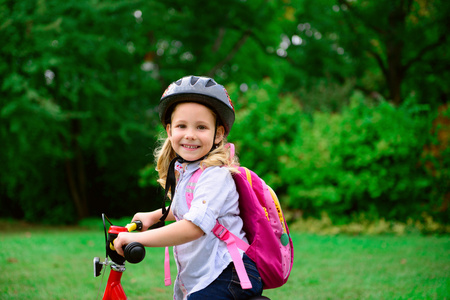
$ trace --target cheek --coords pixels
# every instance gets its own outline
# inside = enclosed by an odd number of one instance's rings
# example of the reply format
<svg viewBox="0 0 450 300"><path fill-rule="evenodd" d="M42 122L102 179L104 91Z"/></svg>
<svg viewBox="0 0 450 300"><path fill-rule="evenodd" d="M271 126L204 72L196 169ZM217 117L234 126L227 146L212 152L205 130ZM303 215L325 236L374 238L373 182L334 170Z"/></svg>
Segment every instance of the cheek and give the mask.
<svg viewBox="0 0 450 300"><path fill-rule="evenodd" d="M185 133L181 131L174 129L171 133L170 139L172 143L177 143L185 137Z"/></svg>
<svg viewBox="0 0 450 300"><path fill-rule="evenodd" d="M173 144L177 139L178 138L176 132L172 132L172 133L169 137L170 140Z"/></svg>

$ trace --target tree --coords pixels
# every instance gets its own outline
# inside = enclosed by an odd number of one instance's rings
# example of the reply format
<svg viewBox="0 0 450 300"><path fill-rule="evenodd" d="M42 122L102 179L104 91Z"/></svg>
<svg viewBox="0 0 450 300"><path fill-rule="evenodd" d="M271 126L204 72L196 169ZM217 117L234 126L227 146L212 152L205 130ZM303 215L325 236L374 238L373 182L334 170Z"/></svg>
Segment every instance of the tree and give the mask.
<svg viewBox="0 0 450 300"><path fill-rule="evenodd" d="M367 45L364 48L376 61L384 76L389 92L388 98L398 105L405 98L402 94L402 85L411 67L417 64L428 64L428 55L437 55L436 51L441 47L449 48L450 42L447 38L447 33L450 23L448 19L450 8L448 1L417 1L411 0L389 1L369 1L357 4L343 0L338 0L342 8L347 7L344 14L352 31L358 38L362 38L364 33L358 28L362 27L368 29L372 38L370 42L371 46ZM375 12L383 16L382 18L373 18ZM449 67L450 60L448 56L444 63Z"/></svg>
<svg viewBox="0 0 450 300"><path fill-rule="evenodd" d="M444 101L448 98L449 64L448 38L443 34L448 27L449 4L444 1L401 1L281 0L229 1L225 4L217 1L181 0L155 1L36 0L16 1L2 0L0 4L0 55L0 134L2 171L0 175L0 216L14 216L34 220L45 219L56 223L70 216L69 221L108 210L120 214L130 214L159 204L156 185L138 173L154 176L154 166L151 155L160 131L157 108L162 91L173 81L188 74L211 76L232 89L232 99L245 110L259 105L270 113L274 107L299 107L294 102L301 102L303 110L311 115L317 110L340 111L356 87L370 95L381 95L397 102L414 96L423 102ZM294 125L285 121L290 115L279 111L279 118L268 118L273 124L288 123L284 139L288 144ZM282 147L267 145L268 149L258 149L250 159L255 162L261 159L260 155L271 155ZM277 137L267 133L264 137L277 142ZM272 173L273 180L281 182L278 174ZM258 90L258 86L267 89L267 93ZM264 98L253 97L253 91ZM252 133L245 138L258 137ZM258 143L245 143L257 147Z"/></svg>
<svg viewBox="0 0 450 300"><path fill-rule="evenodd" d="M40 1L2 2L1 9L7 17L3 19L0 32L1 38L5 43L1 50L4 59L1 64L1 129L3 170L1 176L2 207L10 207L4 213L34 220L45 218L51 219L55 211L59 211L58 221L69 215L68 220L89 216L89 209L109 204L108 191L121 198L128 187L131 202L138 200L133 194L143 196L146 192L137 190L137 172L142 164L142 159L127 162L119 167L116 162L124 162L122 145L129 145L131 149L127 151L129 158L132 154L144 157L148 148L141 144L144 139L151 146L154 131L149 130L152 121L143 112L148 105L148 94L144 96L146 90L159 90L159 84L148 73L141 70L142 57L134 51L132 42L136 34L136 19L132 13L138 9L127 1L102 2L69 0L62 3L58 1ZM105 172L121 172L122 179L109 175L105 179Z"/></svg>
<svg viewBox="0 0 450 300"><path fill-rule="evenodd" d="M229 2L225 11L222 3L198 1L81 1L69 0L62 3L55 0L39 1L0 1L0 9L3 18L0 24L0 38L3 43L1 50L0 77L2 84L0 93L1 121L0 129L2 170L0 177L2 215L22 217L31 220L45 219L58 223L66 218L70 221L107 209L123 214L138 209L148 209L152 204L147 200L145 205L137 204L157 195L155 188L143 189L138 186L139 170L152 160L148 155L152 152L160 128L156 108L163 89L171 82L187 74L209 75L220 78L222 82L239 73L239 80L248 79L247 69L253 68L251 64L237 65L234 60L252 35L258 35L257 30L263 30L275 24L277 1ZM259 48L253 47L256 64L262 64L266 54ZM276 40L276 35L266 40Z"/></svg>
<svg viewBox="0 0 450 300"><path fill-rule="evenodd" d="M432 98L445 102L450 91L445 83L449 81L450 58L448 54L450 49L450 41L447 37L449 22L450 4L446 1L398 0L393 1L387 0L373 1L325 0L320 2L298 1L296 17L298 24L297 28L291 28L286 34L291 37L296 35L303 43L287 48L286 56L295 66L310 69L308 73L318 77L327 77L342 83L345 78L354 77L358 88L369 93L380 93L387 99L398 105L414 91L420 99L430 102ZM434 85L431 97L428 93Z"/></svg>

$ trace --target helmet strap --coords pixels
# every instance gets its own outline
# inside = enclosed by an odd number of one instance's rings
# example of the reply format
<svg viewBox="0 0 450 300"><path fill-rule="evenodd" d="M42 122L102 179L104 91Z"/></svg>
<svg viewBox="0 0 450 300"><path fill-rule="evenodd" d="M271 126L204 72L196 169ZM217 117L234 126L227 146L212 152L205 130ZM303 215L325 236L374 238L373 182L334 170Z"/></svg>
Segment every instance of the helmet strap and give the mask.
<svg viewBox="0 0 450 300"><path fill-rule="evenodd" d="M217 148L217 144L215 144L215 141L217 133L218 125L218 121L216 117L215 127L213 140L212 147L209 153L208 154L213 151L213 150Z"/></svg>

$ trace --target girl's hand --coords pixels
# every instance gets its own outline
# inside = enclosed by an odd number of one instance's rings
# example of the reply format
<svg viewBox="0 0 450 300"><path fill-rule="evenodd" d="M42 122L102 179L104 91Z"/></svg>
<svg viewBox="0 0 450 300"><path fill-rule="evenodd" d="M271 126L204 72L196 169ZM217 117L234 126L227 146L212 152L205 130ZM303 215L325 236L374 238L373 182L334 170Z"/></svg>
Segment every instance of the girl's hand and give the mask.
<svg viewBox="0 0 450 300"><path fill-rule="evenodd" d="M142 232L147 231L149 227L157 223L161 219L162 215L162 211L161 209L157 209L157 210L150 212L144 213L142 212L136 213L132 219L132 222L138 220L142 222ZM166 221L175 221L175 218L172 212L172 210L171 209L166 219Z"/></svg>
<svg viewBox="0 0 450 300"><path fill-rule="evenodd" d="M122 232L120 233L119 233L117 238L113 241L115 250L119 255L124 256L124 252L122 248L124 246L125 246L130 243L133 242L131 233L126 232Z"/></svg>
<svg viewBox="0 0 450 300"><path fill-rule="evenodd" d="M140 231L144 231L148 230L148 228L159 221L158 214L159 213L153 212L144 213L140 212L141 213L136 213L132 219L132 223L134 221L141 221L142 223L142 230ZM159 215L161 215L160 212Z"/></svg>

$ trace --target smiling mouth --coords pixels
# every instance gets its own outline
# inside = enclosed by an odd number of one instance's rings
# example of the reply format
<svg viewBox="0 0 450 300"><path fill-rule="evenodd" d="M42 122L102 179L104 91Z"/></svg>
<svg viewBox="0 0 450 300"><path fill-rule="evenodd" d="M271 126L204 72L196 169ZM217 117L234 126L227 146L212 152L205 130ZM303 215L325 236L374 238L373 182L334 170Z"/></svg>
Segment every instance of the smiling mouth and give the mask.
<svg viewBox="0 0 450 300"><path fill-rule="evenodd" d="M198 149L200 146L188 145L183 144L182 146L187 149L194 150L194 149Z"/></svg>

